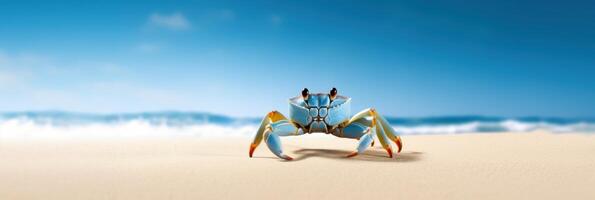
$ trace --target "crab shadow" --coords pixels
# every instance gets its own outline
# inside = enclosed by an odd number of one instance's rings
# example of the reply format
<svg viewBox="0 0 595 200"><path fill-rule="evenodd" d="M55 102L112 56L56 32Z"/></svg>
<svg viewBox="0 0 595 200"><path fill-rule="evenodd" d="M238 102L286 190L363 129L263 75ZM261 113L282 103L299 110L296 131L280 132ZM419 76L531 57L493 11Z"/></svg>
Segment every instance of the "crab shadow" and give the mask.
<svg viewBox="0 0 595 200"><path fill-rule="evenodd" d="M392 158L388 157L387 153L384 149L380 148L375 148L364 151L365 152L354 157L348 158L345 156L350 154L352 152L347 150L325 149L300 149L293 151L295 157L294 161L298 161L307 159L312 157L316 157L332 159L347 161L362 161L385 162L413 162L421 160L423 152L408 151L395 154L395 157Z"/></svg>

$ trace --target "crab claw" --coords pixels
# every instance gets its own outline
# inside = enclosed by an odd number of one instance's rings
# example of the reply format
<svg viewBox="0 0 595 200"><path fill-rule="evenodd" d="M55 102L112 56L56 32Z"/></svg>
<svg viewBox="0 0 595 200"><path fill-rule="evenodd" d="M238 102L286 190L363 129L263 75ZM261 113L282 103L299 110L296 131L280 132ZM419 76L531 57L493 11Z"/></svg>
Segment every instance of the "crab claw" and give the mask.
<svg viewBox="0 0 595 200"><path fill-rule="evenodd" d="M402 144L401 140L399 136L395 136L397 137L393 140L396 144L398 148L398 153L400 153L402 149Z"/></svg>
<svg viewBox="0 0 595 200"><path fill-rule="evenodd" d="M380 126L382 126L382 130L385 135L396 144L398 148L397 152L400 153L402 149L402 142L400 136L396 134L395 130L393 129L385 118L379 115L377 115L375 111L373 113L378 121Z"/></svg>
<svg viewBox="0 0 595 200"><path fill-rule="evenodd" d="M255 150L257 146L257 145L252 144L251 146L250 144L249 157L252 157Z"/></svg>
<svg viewBox="0 0 595 200"><path fill-rule="evenodd" d="M289 156L285 155L282 155L281 159L282 158L285 160L289 161L293 160L293 158Z"/></svg>
<svg viewBox="0 0 595 200"><path fill-rule="evenodd" d="M358 155L358 152L356 151L354 152L353 152L346 156L348 158L350 158Z"/></svg>
<svg viewBox="0 0 595 200"><path fill-rule="evenodd" d="M394 157L393 156L392 149L391 148L387 148L386 150L388 153L390 158Z"/></svg>

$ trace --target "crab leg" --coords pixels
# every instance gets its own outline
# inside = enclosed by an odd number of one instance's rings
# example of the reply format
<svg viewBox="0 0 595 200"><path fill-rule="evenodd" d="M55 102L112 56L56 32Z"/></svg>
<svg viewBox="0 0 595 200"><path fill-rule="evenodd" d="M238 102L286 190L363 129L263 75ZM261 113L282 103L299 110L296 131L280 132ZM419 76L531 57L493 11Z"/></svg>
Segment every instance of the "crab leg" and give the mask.
<svg viewBox="0 0 595 200"><path fill-rule="evenodd" d="M264 138L264 140L268 147L274 154L280 158L287 160L291 160L294 159L284 154L281 146L281 142L279 136L301 135L303 132L295 126L292 122L288 120L281 114L279 112L273 111L267 115L263 121L255 137L253 142L250 147L249 154L251 158L255 149Z"/></svg>
<svg viewBox="0 0 595 200"><path fill-rule="evenodd" d="M370 133L371 131L371 129L367 129L366 134L365 134L359 138L359 143L357 148L358 149L347 156L348 157L352 157L357 155L365 151L370 145L374 140L374 135Z"/></svg>
<svg viewBox="0 0 595 200"><path fill-rule="evenodd" d="M271 124L270 128L265 133L265 141L268 147L271 151L274 154L278 157L287 160L293 160L293 158L284 154L282 149L280 136L300 135L304 133L301 131L294 125L288 121L282 120L275 123Z"/></svg>
<svg viewBox="0 0 595 200"><path fill-rule="evenodd" d="M396 144L398 148L398 152L401 152L402 148L402 142L400 136L396 134L394 130L390 125L386 119L382 116L377 114L375 110L372 110L377 120L382 126L385 134Z"/></svg>
<svg viewBox="0 0 595 200"><path fill-rule="evenodd" d="M345 138L358 139L359 141L358 146L355 151L348 155L347 157L351 157L355 156L364 151L374 142L374 135L373 130L368 124L370 123L365 122L364 119L359 121L354 122L333 132L332 134L338 137Z"/></svg>
<svg viewBox="0 0 595 200"><path fill-rule="evenodd" d="M265 116L261 122L260 126L250 146L249 156L252 157L254 151L258 146L261 142L263 138L265 130L269 124L281 120L286 120L286 119L282 114L277 111L271 111Z"/></svg>
<svg viewBox="0 0 595 200"><path fill-rule="evenodd" d="M370 108L362 111L353 116L350 120L344 123L345 127L343 131L347 131L347 128L351 127L354 124L358 124L367 126L374 130L379 141L391 158L392 156L392 149L390 144L388 141L389 139L396 143L398 148L398 152L400 152L402 148L402 143L400 137L396 135L394 131L388 122L382 116L378 115L375 109ZM358 148L358 152L354 152L348 156L350 157L358 154L360 148ZM369 118L373 118L370 121Z"/></svg>
<svg viewBox="0 0 595 200"><path fill-rule="evenodd" d="M375 131L377 135L378 139L382 146L387 152L391 158L393 157L392 153L392 149L389 142L388 143L388 139L384 131L383 127L381 123L378 123L376 118L374 118L373 121L374 127L376 131Z"/></svg>

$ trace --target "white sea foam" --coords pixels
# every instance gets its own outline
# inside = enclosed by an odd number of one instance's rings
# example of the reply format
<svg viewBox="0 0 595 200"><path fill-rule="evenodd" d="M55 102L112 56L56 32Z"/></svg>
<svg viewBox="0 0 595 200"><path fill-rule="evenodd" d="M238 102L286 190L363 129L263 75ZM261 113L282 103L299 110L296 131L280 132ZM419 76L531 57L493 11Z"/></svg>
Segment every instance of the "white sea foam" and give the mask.
<svg viewBox="0 0 595 200"><path fill-rule="evenodd" d="M174 137L181 136L204 137L246 137L255 133L258 127L252 124L238 125L201 124L184 126L171 126L164 124L156 124L141 120L132 120L121 123L94 123L71 125L54 125L50 123L37 123L31 120L22 119L15 119L0 121L0 139L28 139L32 138L37 139L66 138L115 138L154 137Z"/></svg>
<svg viewBox="0 0 595 200"><path fill-rule="evenodd" d="M109 123L97 121L86 123L74 123L70 124L43 122L25 117L19 117L8 119L0 120L0 139L32 139L65 138L69 139L76 138L104 138L167 137L189 136L194 137L252 137L258 129L258 123L223 124L219 123L200 123L180 125L172 125L165 122L155 123L155 120L135 119ZM541 130L557 133L574 132L595 132L595 124L583 122L564 124L555 124L544 122L522 122L514 120L506 120L497 122L473 122L450 124L428 124L393 126L398 133L405 135L430 134L451 134L485 132L527 132Z"/></svg>
<svg viewBox="0 0 595 200"><path fill-rule="evenodd" d="M581 132L586 133L595 132L595 124L582 122L566 124L556 124L544 122L522 122L514 120L507 120L499 122L471 122L459 124L435 125L404 126L394 126L396 131L407 135L426 134L446 134L469 133L494 132L528 132L540 130L556 133Z"/></svg>

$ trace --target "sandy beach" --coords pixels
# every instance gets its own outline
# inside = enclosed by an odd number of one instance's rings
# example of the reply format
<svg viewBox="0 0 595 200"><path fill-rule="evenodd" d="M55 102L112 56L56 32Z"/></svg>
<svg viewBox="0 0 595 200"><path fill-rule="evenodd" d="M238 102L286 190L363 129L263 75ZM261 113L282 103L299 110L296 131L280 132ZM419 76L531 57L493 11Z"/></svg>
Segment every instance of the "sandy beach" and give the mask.
<svg viewBox="0 0 595 200"><path fill-rule="evenodd" d="M251 138L206 138L184 137L141 139L9 140L0 141L0 199L365 199L595 199L595 136L583 134L515 133L490 134L430 135L426 136L403 136L404 150L395 158L388 158L385 151L377 145L358 157L342 158L355 148L357 141L322 135L313 135L283 138L285 151L297 159L289 162L278 159L263 144L256 150L254 158L248 158L248 148Z"/></svg>

